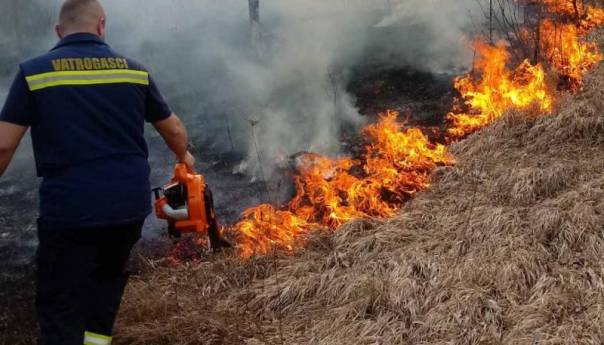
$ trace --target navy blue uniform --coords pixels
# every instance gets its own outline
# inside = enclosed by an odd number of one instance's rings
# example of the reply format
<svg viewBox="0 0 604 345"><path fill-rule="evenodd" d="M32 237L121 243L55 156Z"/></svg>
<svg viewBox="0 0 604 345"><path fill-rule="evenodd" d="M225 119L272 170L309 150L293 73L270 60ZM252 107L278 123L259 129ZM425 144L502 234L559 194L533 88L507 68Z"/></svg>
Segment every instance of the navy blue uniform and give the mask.
<svg viewBox="0 0 604 345"><path fill-rule="evenodd" d="M100 343L109 335L125 283L123 265L132 246L139 237L143 221L151 211L148 156L148 150L144 137L144 122L156 122L169 118L171 112L146 69L141 65L115 52L100 38L92 34L80 33L68 36L47 54L22 63L0 115L0 121L30 127L38 176L43 178L40 189L38 308L41 322L43 344L82 344L85 326L92 343ZM105 304L103 308L90 307L95 302ZM116 255L110 254L112 244Z"/></svg>
<svg viewBox="0 0 604 345"><path fill-rule="evenodd" d="M30 126L38 175L43 178L40 193L40 218L47 222L58 223L65 227L88 225L108 225L120 223L134 223L142 220L151 212L149 179L148 152L144 137L144 121L155 122L169 118L171 112L148 73L141 65L116 53L97 36L90 34L73 34L64 39L48 54L22 63L0 116L0 120L24 126Z"/></svg>

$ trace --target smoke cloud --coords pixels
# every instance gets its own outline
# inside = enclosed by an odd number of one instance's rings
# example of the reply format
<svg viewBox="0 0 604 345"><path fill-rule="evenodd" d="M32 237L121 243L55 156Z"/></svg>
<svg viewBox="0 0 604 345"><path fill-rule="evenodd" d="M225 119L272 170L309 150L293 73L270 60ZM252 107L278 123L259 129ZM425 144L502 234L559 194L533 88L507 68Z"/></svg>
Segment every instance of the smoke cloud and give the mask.
<svg viewBox="0 0 604 345"><path fill-rule="evenodd" d="M103 0L108 16L108 41L116 50L145 64L151 71L172 107L183 118L195 137L213 142L216 150L243 152L248 158L241 169L253 176L258 173L258 152L264 166L272 166L282 159L302 151L312 151L332 155L340 153L339 133L345 128L354 128L365 122L356 109L354 96L345 90L353 69L392 66L408 66L437 73L457 71L469 65L472 57L462 39L470 24L469 11L476 11L473 0L385 0L381 1L359 0L260 0L260 24L256 30L251 30L247 1L239 0L128 0ZM13 53L2 58L0 75L13 74L18 60L47 51L54 42L51 28L61 0L5 0L0 6L0 12L20 11L11 24L0 24L0 49ZM4 77L0 81L0 101L4 100L9 81Z"/></svg>

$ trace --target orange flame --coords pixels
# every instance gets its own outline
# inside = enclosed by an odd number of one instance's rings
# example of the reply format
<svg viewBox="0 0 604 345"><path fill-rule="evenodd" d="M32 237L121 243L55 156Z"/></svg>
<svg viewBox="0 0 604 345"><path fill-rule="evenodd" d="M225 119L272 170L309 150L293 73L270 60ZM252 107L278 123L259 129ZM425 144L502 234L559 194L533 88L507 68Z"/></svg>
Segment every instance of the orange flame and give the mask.
<svg viewBox="0 0 604 345"><path fill-rule="evenodd" d="M565 20L568 22L573 22L577 28L581 30L581 35L585 35L590 31L604 24L604 9L590 5L586 5L583 1L576 1L576 9L572 0L540 0L548 13L558 16L560 20Z"/></svg>
<svg viewBox="0 0 604 345"><path fill-rule="evenodd" d="M456 79L455 86L465 100L465 104L470 108L470 113L454 112L447 115L453 125L449 130L449 134L454 137L462 137L479 129L491 123L503 115L505 111L513 109L522 110L534 105L538 106L541 111L550 111L553 105L553 101L545 81L545 73L541 65L533 65L527 60L523 61L515 70L511 70L507 67L511 57L507 46L504 42L500 42L493 46L483 42L476 42L475 46L478 57L475 68L481 74L481 79L476 83L471 75L466 76Z"/></svg>
<svg viewBox="0 0 604 345"><path fill-rule="evenodd" d="M541 25L541 33L542 37L541 44L545 57L552 67L562 76L568 78L569 88L573 90L577 90L581 88L584 75L600 61L602 60L602 56L594 42L582 42L581 37L581 29L572 24L556 24L550 20L545 20Z"/></svg>
<svg viewBox="0 0 604 345"><path fill-rule="evenodd" d="M292 252L297 239L311 230L311 225L291 212L287 211L279 211L270 205L264 204L259 206L245 211L242 215L242 220L233 227L237 233L239 246L240 256L244 258L248 258L255 255L268 254L275 246Z"/></svg>
<svg viewBox="0 0 604 345"><path fill-rule="evenodd" d="M505 42L500 42L493 46L479 40L475 44L478 59L475 69L480 78L476 81L473 74L455 79L455 87L460 93L468 112L459 107L447 116L453 126L447 131L452 138L459 138L469 134L491 123L509 110L522 110L535 106L544 114L553 110L555 89L547 82L545 69L542 64L532 64L526 59L514 69L509 67L511 55ZM564 0L540 0L547 14L539 26L539 48L547 66L559 74L561 84L566 89L573 91L581 89L585 74L604 58L594 43L586 42L585 36L593 29L604 24L604 9L579 3L576 8L572 1Z"/></svg>
<svg viewBox="0 0 604 345"><path fill-rule="evenodd" d="M429 186L429 174L436 166L452 164L453 160L443 145L431 143L419 128L404 129L404 124L397 122L398 112L388 112L380 116L379 123L368 126L362 131L368 142L360 162L347 157L333 159L315 154L308 154L302 157L299 169L295 177L296 187L296 195L284 210L277 210L269 205L262 205L245 211L241 221L234 226L238 239L240 255L244 258L268 253L275 248L293 251L300 238L314 230L323 229L336 229L343 224L353 219L367 217L392 217L405 201Z"/></svg>

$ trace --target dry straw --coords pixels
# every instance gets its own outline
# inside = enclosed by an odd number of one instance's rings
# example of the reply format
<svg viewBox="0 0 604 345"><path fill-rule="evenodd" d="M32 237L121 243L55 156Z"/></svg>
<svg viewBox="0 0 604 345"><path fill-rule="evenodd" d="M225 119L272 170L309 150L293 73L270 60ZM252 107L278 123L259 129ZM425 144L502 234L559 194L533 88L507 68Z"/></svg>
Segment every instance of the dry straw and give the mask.
<svg viewBox="0 0 604 345"><path fill-rule="evenodd" d="M547 117L533 117L526 114L510 114L492 126L453 146L458 165L435 171L433 187L408 204L396 218L383 222L361 220L347 225L335 234L319 234L309 240L306 250L292 257L257 259L246 263L229 256L220 256L209 262L172 268L152 265L130 285L119 320L116 339L118 344L177 345L210 344L281 344L280 323L286 344L448 344L604 344L604 67L599 67L588 81L585 91L564 103L555 114Z"/></svg>

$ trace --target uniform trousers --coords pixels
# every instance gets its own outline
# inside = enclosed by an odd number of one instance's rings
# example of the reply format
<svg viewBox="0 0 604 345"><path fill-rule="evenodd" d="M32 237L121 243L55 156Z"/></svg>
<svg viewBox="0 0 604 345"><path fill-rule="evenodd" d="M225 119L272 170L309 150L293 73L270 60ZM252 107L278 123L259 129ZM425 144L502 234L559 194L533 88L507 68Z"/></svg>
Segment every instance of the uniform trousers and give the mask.
<svg viewBox="0 0 604 345"><path fill-rule="evenodd" d="M40 330L39 345L110 345L115 320L128 279L125 269L132 248L140 238L143 221L130 224L96 227L65 227L38 220L39 245L37 256L37 286L36 307Z"/></svg>

